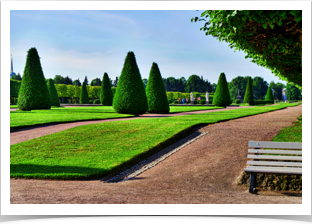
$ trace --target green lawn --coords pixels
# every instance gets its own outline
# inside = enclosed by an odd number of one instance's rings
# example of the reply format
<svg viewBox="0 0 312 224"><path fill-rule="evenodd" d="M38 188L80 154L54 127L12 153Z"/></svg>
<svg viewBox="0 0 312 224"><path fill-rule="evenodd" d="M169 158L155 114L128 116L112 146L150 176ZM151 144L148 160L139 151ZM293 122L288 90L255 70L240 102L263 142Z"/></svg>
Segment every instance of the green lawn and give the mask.
<svg viewBox="0 0 312 224"><path fill-rule="evenodd" d="M126 114L120 114L116 113L112 106L91 106L89 107L55 107L48 110L17 111L10 111L10 127L14 128L21 127L59 122L67 122L87 120L107 119L111 118L130 117L134 115ZM170 113L193 111L213 109L223 108L222 107L202 106L185 106L181 107L173 106L170 109Z"/></svg>
<svg viewBox="0 0 312 224"><path fill-rule="evenodd" d="M296 119L298 119L295 123L294 125L281 129L280 132L270 141L281 142L302 142L302 114L301 116Z"/></svg>
<svg viewBox="0 0 312 224"><path fill-rule="evenodd" d="M10 111L10 127L22 127L35 125L42 124L46 124L56 122L60 123L65 122L79 121L86 120L93 120L114 118L127 117L131 117L135 115L123 114L119 114L115 112L111 106L95 106L93 107L77 107L63 108L65 107L52 108L49 110L43 110L21 111Z"/></svg>
<svg viewBox="0 0 312 224"><path fill-rule="evenodd" d="M13 145L10 148L10 176L15 177L45 179L84 179L102 177L130 167L139 161L146 158L165 147L190 134L192 126L200 124L208 124L271 111L280 109L290 106L299 105L297 104L278 105L269 107L256 107L199 114L173 117L159 118L148 118L132 120L118 121L81 126Z"/></svg>

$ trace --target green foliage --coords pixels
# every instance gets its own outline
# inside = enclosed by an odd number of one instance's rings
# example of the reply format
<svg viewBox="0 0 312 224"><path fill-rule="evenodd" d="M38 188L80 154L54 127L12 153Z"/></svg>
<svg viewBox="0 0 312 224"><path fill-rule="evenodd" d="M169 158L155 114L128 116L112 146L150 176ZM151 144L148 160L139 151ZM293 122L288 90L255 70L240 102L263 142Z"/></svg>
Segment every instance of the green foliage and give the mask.
<svg viewBox="0 0 312 224"><path fill-rule="evenodd" d="M271 101L269 102L274 103L274 98L271 87L270 85L267 90L266 96L265 97L265 101Z"/></svg>
<svg viewBox="0 0 312 224"><path fill-rule="evenodd" d="M89 103L89 99L87 90L85 82L83 82L80 93L80 104L87 104Z"/></svg>
<svg viewBox="0 0 312 224"><path fill-rule="evenodd" d="M100 97L101 104L104 106L112 106L113 100L113 96L111 84L107 73L105 72L103 76L103 80L101 84Z"/></svg>
<svg viewBox="0 0 312 224"><path fill-rule="evenodd" d="M282 100L282 89L285 88L285 85L281 83L277 82L278 83L274 83L274 81L271 81L270 84L272 89L274 89L274 99Z"/></svg>
<svg viewBox="0 0 312 224"><path fill-rule="evenodd" d="M236 99L235 102L236 104L240 104L241 103L240 99Z"/></svg>
<svg viewBox="0 0 312 224"><path fill-rule="evenodd" d="M288 100L302 100L302 97L301 92L296 86L289 83L287 83L286 88L286 96Z"/></svg>
<svg viewBox="0 0 312 224"><path fill-rule="evenodd" d="M250 105L254 105L254 99L253 92L252 81L251 77L248 77L248 78L245 94L244 98L243 103L248 103Z"/></svg>
<svg viewBox="0 0 312 224"><path fill-rule="evenodd" d="M214 92L213 103L216 106L221 106L225 107L231 104L231 100L230 96L227 82L226 77L224 73L221 73L219 77L218 82L215 93Z"/></svg>
<svg viewBox="0 0 312 224"><path fill-rule="evenodd" d="M93 104L100 104L100 102L101 104L100 99L95 99L93 102Z"/></svg>
<svg viewBox="0 0 312 224"><path fill-rule="evenodd" d="M91 100L89 100L89 104L93 104L93 101Z"/></svg>
<svg viewBox="0 0 312 224"><path fill-rule="evenodd" d="M48 79L48 84L47 84L49 91L51 102L51 106L55 106L59 107L60 105L59 99L56 88L55 87L53 79Z"/></svg>
<svg viewBox="0 0 312 224"><path fill-rule="evenodd" d="M199 101L199 104L203 105L206 104L206 100L204 99L203 101L203 99Z"/></svg>
<svg viewBox="0 0 312 224"><path fill-rule="evenodd" d="M113 106L115 110L119 113L136 114L134 115L143 114L148 110L148 105L145 91L141 76L136 61L135 56L133 52L128 52L127 56L126 56L123 68L120 76L118 82L118 87L115 94L113 101Z"/></svg>
<svg viewBox="0 0 312 224"><path fill-rule="evenodd" d="M18 97L18 108L22 110L45 109L51 109L51 102L48 88L45 79L42 69L39 56L36 48L31 48L28 52L22 81Z"/></svg>
<svg viewBox="0 0 312 224"><path fill-rule="evenodd" d="M18 96L21 84L21 82L16 80L10 79L10 96L12 97L16 97Z"/></svg>
<svg viewBox="0 0 312 224"><path fill-rule="evenodd" d="M114 98L116 91L117 87L113 87L111 88L113 96Z"/></svg>
<svg viewBox="0 0 312 224"><path fill-rule="evenodd" d="M153 62L149 75L148 81L146 87L146 94L148 105L148 109L147 111L151 113L169 113L169 106L165 88L162 79L157 63Z"/></svg>
<svg viewBox="0 0 312 224"><path fill-rule="evenodd" d="M228 42L230 47L236 50L241 50L247 53L246 58L251 58L252 62L269 69L277 76L288 82L292 82L298 86L302 86L302 10L206 10L201 15L202 18L195 17L190 21L206 21L204 25L201 29L207 35L211 35L219 40Z"/></svg>
<svg viewBox="0 0 312 224"><path fill-rule="evenodd" d="M254 105L269 104L275 103L269 100L254 100Z"/></svg>
<svg viewBox="0 0 312 224"><path fill-rule="evenodd" d="M23 80L22 79L21 75L20 74L19 72L18 74L13 76L12 79L19 81Z"/></svg>

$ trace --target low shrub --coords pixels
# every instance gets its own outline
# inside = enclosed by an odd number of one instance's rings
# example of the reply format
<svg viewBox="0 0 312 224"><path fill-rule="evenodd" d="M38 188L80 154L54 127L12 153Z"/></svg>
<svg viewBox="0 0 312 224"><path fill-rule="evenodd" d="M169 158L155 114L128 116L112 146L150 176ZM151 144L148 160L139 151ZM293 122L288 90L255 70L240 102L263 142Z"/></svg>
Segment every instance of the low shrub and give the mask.
<svg viewBox="0 0 312 224"><path fill-rule="evenodd" d="M269 100L254 100L255 105L268 104L272 104L275 103Z"/></svg>
<svg viewBox="0 0 312 224"><path fill-rule="evenodd" d="M100 99L95 99L93 103L94 104L100 104L100 102L101 104Z"/></svg>
<svg viewBox="0 0 312 224"><path fill-rule="evenodd" d="M205 100L201 100L200 99L199 104L205 105L203 104L206 104L206 100L204 99Z"/></svg>
<svg viewBox="0 0 312 224"><path fill-rule="evenodd" d="M89 104L93 104L93 101L91 100L89 100Z"/></svg>
<svg viewBox="0 0 312 224"><path fill-rule="evenodd" d="M179 102L173 99L169 99L168 102L170 104L177 102Z"/></svg>
<svg viewBox="0 0 312 224"><path fill-rule="evenodd" d="M240 99L236 99L235 102L236 104L240 104L241 103Z"/></svg>
<svg viewBox="0 0 312 224"><path fill-rule="evenodd" d="M198 102L197 100L193 100L193 103L194 105L199 103Z"/></svg>
<svg viewBox="0 0 312 224"><path fill-rule="evenodd" d="M173 101L173 104L179 104L179 102L180 101L177 100Z"/></svg>

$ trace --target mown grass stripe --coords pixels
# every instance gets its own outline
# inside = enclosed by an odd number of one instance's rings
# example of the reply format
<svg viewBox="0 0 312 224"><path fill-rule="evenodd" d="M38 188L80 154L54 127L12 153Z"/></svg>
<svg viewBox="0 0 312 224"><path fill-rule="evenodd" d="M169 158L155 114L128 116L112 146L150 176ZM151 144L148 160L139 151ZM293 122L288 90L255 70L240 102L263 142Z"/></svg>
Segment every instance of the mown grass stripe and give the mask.
<svg viewBox="0 0 312 224"><path fill-rule="evenodd" d="M267 112L285 108L288 106L294 106L299 104L289 104L266 107L257 107L198 114L160 118L150 118L108 122L77 127L60 132L13 145L10 147L10 176L15 177L45 179L83 179L98 178L117 173L129 168L142 160L147 158L192 133L192 127L202 124L209 124Z"/></svg>

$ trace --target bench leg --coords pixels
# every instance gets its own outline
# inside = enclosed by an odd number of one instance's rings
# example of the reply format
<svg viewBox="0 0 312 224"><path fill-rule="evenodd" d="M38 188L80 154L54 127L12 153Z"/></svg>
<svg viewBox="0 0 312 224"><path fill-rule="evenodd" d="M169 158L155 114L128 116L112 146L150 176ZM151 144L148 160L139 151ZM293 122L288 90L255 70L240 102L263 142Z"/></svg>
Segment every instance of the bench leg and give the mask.
<svg viewBox="0 0 312 224"><path fill-rule="evenodd" d="M250 173L250 177L249 190L250 193L255 193L256 183L256 173Z"/></svg>

